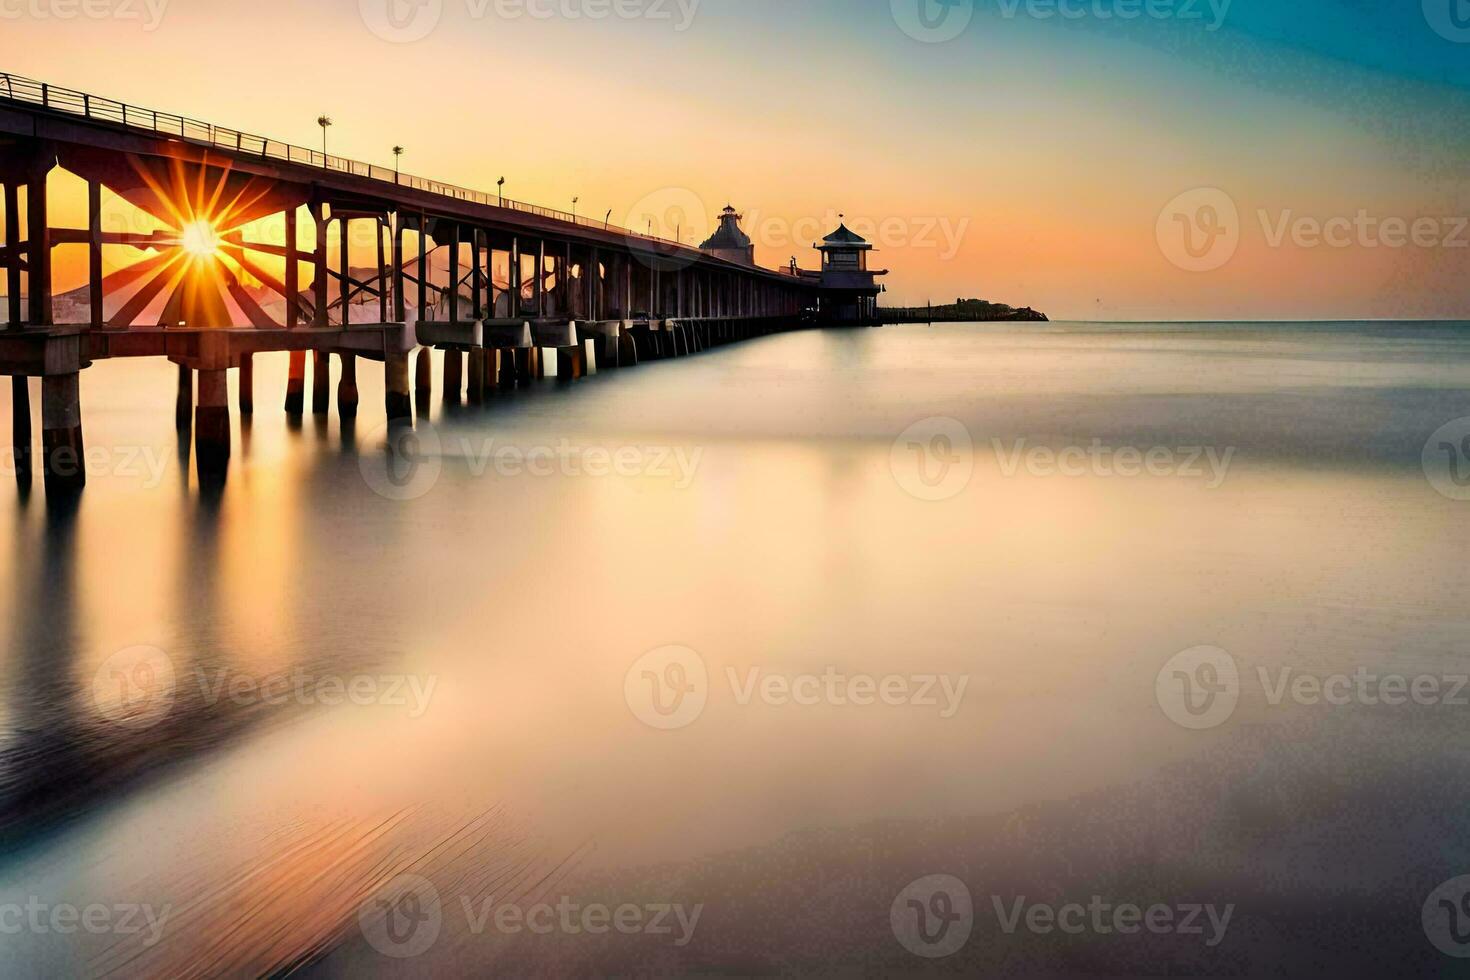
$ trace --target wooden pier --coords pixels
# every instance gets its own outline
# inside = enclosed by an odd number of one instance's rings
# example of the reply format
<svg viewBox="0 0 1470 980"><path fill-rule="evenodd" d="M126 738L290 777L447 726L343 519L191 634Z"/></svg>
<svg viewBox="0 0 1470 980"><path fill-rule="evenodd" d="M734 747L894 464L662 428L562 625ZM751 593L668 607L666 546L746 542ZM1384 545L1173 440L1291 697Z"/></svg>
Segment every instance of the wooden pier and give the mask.
<svg viewBox="0 0 1470 980"><path fill-rule="evenodd" d="M432 404L432 348L445 352L441 381L444 399L477 401L546 376L551 350L563 381L801 326L803 312L817 305L819 286L807 277L733 261L685 245L583 218L340 158L205 123L0 73L0 179L4 192L5 329L0 330L0 375L11 376L17 473L29 483L34 453L28 379L41 379L41 465L48 494L75 493L86 481L80 376L96 360L121 357L165 357L179 366L178 424L192 427L200 473L216 476L229 464L231 422L226 372L239 372L239 413L254 413L253 354L290 351L286 413L330 413L330 359L340 360L336 410L346 418L358 413L357 372L362 363L383 364L386 418L407 424ZM49 219L48 187L61 170L87 187L86 228L59 227ZM79 246L87 250L85 285L59 296L54 289L54 251ZM147 216L147 229L115 231L116 213L104 214L104 193L111 204Z"/></svg>

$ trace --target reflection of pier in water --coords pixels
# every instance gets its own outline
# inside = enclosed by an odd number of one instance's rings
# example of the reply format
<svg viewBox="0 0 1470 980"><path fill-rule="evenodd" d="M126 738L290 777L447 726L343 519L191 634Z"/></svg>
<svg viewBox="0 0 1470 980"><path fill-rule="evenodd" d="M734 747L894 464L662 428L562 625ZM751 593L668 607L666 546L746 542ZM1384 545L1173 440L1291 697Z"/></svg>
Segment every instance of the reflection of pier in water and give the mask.
<svg viewBox="0 0 1470 980"><path fill-rule="evenodd" d="M286 412L297 417L306 411L307 352L312 354L311 411L322 417L330 411L330 358L339 358L338 413L345 419L358 413L357 366L361 359L383 363L388 420L406 423L431 400L431 348L443 351L444 398L479 402L493 389L512 389L552 375L564 380L791 328L817 300L819 283L793 269L770 270L616 226L331 156L184 118L0 73L0 182L4 183L7 323L0 335L0 373L13 377L13 438L21 481L30 483L32 434L28 378L42 378L42 464L48 491L75 491L86 482L79 379L82 369L103 358L163 356L179 364L178 423L192 432L200 474L217 481L229 464L231 431L228 372L236 371L241 417L253 413L253 354L290 351ZM86 184L86 228L56 228L49 219L48 183L56 172ZM52 294L54 249L86 248L86 286L60 298ZM86 322L56 323L58 298ZM105 273L103 253L128 261Z"/></svg>

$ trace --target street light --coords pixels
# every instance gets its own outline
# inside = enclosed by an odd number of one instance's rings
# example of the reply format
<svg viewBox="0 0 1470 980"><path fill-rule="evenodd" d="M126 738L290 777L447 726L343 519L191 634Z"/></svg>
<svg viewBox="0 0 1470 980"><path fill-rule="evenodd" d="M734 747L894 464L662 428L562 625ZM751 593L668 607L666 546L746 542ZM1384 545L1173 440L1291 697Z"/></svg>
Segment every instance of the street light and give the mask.
<svg viewBox="0 0 1470 980"><path fill-rule="evenodd" d="M395 158L395 184L399 183L400 160L405 148L400 145L396 145L391 149Z"/></svg>
<svg viewBox="0 0 1470 980"><path fill-rule="evenodd" d="M498 179L497 185L499 192L499 197L500 205L503 209L504 205L503 187L506 181L503 176Z"/></svg>
<svg viewBox="0 0 1470 980"><path fill-rule="evenodd" d="M610 218L612 211L610 207L605 216L605 222L604 227L606 231L610 225Z"/></svg>
<svg viewBox="0 0 1470 980"><path fill-rule="evenodd" d="M576 209L579 202L580 198L575 195L572 199L572 214L573 222L575 222L576 216Z"/></svg>
<svg viewBox="0 0 1470 980"><path fill-rule="evenodd" d="M323 134L323 163L324 169L327 165L327 129L333 125L333 120L328 116L324 114L318 117L317 124L322 128Z"/></svg>

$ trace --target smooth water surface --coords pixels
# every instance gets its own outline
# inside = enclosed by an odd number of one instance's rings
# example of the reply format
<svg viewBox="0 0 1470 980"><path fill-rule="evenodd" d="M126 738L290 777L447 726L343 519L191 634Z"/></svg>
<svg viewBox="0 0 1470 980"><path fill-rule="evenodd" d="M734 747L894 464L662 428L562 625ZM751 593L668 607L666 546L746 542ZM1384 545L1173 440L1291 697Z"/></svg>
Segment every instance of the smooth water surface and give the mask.
<svg viewBox="0 0 1470 980"><path fill-rule="evenodd" d="M1470 867L1463 817L1470 766L1469 709L1448 690L1467 667L1470 504L1439 493L1453 459L1427 443L1444 424L1470 415L1470 327L1432 324L969 325L792 333L446 411L438 405L402 458L386 456L380 369L363 364L361 418L290 426L282 413L285 357L257 357L256 406L222 491L201 490L173 427L174 369L163 362L99 362L82 377L91 484L74 510L9 491L0 519L0 608L9 634L0 681L0 905L145 906L168 914L157 930L27 928L3 938L19 974L527 975L832 972L1291 974L1331 971L1450 973L1420 920L1426 895ZM1093 899L1116 903L1235 906L1225 936L1007 931L996 907ZM970 940L945 960L912 955L889 914L905 885L933 874L960 879L974 901ZM1232 657L1241 677L1235 711L1200 728L1173 721L1171 658L1203 645ZM375 903L407 873L433 886L432 939L416 957L384 956ZM1442 695L1396 705L1273 694L1282 676L1440 678ZM595 930L596 917L539 931L496 923L497 907L637 906L643 925ZM1132 450L1157 465L1130 476L1091 462ZM651 927L657 906L678 906L668 932Z"/></svg>

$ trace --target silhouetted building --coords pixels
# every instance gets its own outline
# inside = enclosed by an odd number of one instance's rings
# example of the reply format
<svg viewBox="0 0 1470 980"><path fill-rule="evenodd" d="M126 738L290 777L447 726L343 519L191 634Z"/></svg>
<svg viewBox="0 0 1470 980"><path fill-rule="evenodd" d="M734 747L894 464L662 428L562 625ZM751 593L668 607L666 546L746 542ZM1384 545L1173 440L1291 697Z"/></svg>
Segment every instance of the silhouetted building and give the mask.
<svg viewBox="0 0 1470 980"><path fill-rule="evenodd" d="M713 235L700 246L701 250L718 258L751 266L755 265L753 241L739 228L739 222L743 216L737 213L733 206L727 205L720 217L720 225Z"/></svg>
<svg viewBox="0 0 1470 980"><path fill-rule="evenodd" d="M876 322L877 297L885 289L875 280L888 274L887 270L869 269L869 254L874 247L843 224L815 247L822 253L818 315L823 322L845 324L862 324Z"/></svg>

